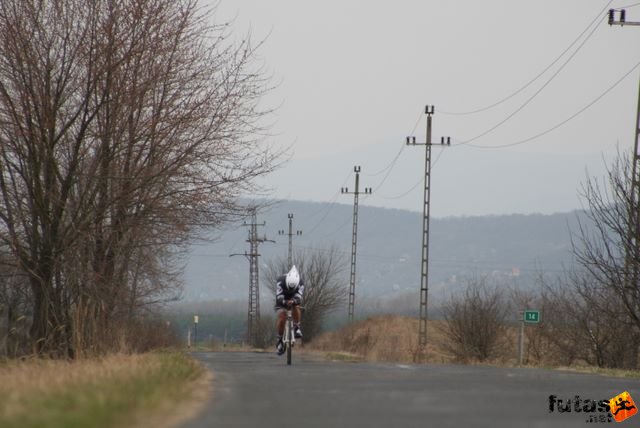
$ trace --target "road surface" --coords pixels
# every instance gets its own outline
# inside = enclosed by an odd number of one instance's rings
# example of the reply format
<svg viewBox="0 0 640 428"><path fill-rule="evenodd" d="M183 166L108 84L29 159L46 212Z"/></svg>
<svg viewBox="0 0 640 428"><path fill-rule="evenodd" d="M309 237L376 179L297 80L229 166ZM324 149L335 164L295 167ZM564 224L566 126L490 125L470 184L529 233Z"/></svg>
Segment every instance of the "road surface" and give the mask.
<svg viewBox="0 0 640 428"><path fill-rule="evenodd" d="M195 357L213 372L213 393L204 411L181 428L242 427L276 428L293 427L307 428L322 427L510 427L579 427L600 426L640 427L640 413L619 424L597 422L605 413L584 413L583 406L589 409L592 400L606 400L626 390L640 405L640 381L636 380L539 369L514 369L477 366L439 365L409 365L389 363L361 363L335 362L294 354L294 364L288 367L284 358L271 353L194 353ZM571 412L559 412L556 404L553 412L548 411L552 394L565 403L571 398ZM575 411L575 395L579 396L579 412ZM592 415L596 422L587 422Z"/></svg>

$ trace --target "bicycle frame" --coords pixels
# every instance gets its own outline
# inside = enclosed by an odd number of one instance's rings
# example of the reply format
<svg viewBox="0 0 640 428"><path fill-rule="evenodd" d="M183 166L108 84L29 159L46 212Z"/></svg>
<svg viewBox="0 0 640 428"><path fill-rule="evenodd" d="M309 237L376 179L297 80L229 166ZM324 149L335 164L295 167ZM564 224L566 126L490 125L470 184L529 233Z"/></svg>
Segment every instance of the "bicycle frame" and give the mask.
<svg viewBox="0 0 640 428"><path fill-rule="evenodd" d="M287 319L286 317L285 330L283 340L284 345L287 356L287 365L291 365L292 355L292 349L295 344L295 336L293 326L293 322L292 309L287 307L286 312Z"/></svg>

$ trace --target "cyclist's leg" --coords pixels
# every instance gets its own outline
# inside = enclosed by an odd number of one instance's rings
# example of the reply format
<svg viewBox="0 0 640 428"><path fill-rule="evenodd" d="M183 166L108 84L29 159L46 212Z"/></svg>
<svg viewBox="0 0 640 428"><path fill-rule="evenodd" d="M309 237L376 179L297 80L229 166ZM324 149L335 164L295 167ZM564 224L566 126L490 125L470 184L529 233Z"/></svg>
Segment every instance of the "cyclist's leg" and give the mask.
<svg viewBox="0 0 640 428"><path fill-rule="evenodd" d="M283 343L283 336L285 327L286 317L286 311L280 307L278 310L276 327L278 335L277 340L276 347L278 355L282 355L285 351Z"/></svg>
<svg viewBox="0 0 640 428"><path fill-rule="evenodd" d="M286 318L286 313L285 309L281 308L278 310L277 319L277 324L276 322L277 332L279 337L282 337L284 333Z"/></svg>
<svg viewBox="0 0 640 428"><path fill-rule="evenodd" d="M294 305L292 309L292 314L293 320L295 325L299 325L301 320L301 310L299 306L298 305Z"/></svg>
<svg viewBox="0 0 640 428"><path fill-rule="evenodd" d="M297 305L293 307L292 313L295 335L296 338L302 338L302 332L300 328L301 315L301 311L300 307Z"/></svg>

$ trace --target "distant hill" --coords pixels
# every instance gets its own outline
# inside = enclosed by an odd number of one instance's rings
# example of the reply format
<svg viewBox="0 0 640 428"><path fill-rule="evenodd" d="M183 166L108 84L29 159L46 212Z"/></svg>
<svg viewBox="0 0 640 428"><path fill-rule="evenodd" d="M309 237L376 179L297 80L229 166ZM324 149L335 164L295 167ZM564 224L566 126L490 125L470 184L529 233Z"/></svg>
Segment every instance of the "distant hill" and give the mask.
<svg viewBox="0 0 640 428"><path fill-rule="evenodd" d="M467 276L488 275L501 280L516 281L523 286L529 285L538 268L547 271L558 271L572 264L570 230L576 231L578 215L584 217L579 211L549 215L515 215L475 217L436 218L431 220L430 255L430 292L432 296L441 297L461 286ZM422 214L409 211L379 208L360 205L359 218L357 272L357 293L364 298L390 297L419 290L422 230ZM288 237L278 234L278 230L288 231L287 213L294 213L294 229L303 231L302 236L294 236L294 249L326 249L333 245L344 255L345 267L343 274L346 288L349 276L352 226L352 205L294 201L283 201L258 214L258 223L266 221L266 227L260 227L260 233L278 242L260 245L261 265L276 257L286 256ZM229 300L246 299L248 294L248 262L244 256L229 257L230 254L248 252L247 227L236 226L219 233L217 241L200 243L192 246L185 260L185 300Z"/></svg>

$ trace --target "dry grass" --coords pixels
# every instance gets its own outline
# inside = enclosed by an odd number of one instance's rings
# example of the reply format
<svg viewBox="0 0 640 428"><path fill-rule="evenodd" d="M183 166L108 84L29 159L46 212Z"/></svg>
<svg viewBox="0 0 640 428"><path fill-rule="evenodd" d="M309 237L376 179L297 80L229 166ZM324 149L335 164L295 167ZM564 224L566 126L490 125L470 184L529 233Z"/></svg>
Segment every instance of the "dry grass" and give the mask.
<svg viewBox="0 0 640 428"><path fill-rule="evenodd" d="M304 347L312 352L322 352L329 360L356 361L362 360L405 363L417 361L418 319L391 315L381 315L357 322L340 330L324 333ZM640 378L640 370L623 370L605 369L585 366L581 361L571 367L561 366L549 362L560 361L557 355L550 355L546 352L544 359L536 359L531 351L527 351L524 356L526 365L532 367L542 367L576 371L620 377ZM446 351L445 336L441 333L444 321L438 320L429 320L426 358L422 361L430 363L461 363ZM481 364L513 367L518 364L518 326L510 326L505 329L497 354L491 359ZM477 361L469 361L470 364L477 364ZM542 345L546 351L551 349Z"/></svg>
<svg viewBox="0 0 640 428"><path fill-rule="evenodd" d="M189 397L189 387L202 373L202 368L186 356L175 353L155 353L139 355L114 355L101 359L82 360L72 362L40 360L14 361L2 363L0 369L0 427L92 427L133 426L146 414L161 410L167 400L181 401Z"/></svg>
<svg viewBox="0 0 640 428"><path fill-rule="evenodd" d="M322 334L309 345L310 349L338 354L345 353L370 361L385 361L406 363L418 361L418 349L417 342L419 325L417 319L393 315L381 315L357 322L340 330ZM438 320L429 320L428 327L428 336L425 362L438 363L457 363L456 359L446 349L444 336L441 332L444 321ZM486 364L513 365L517 364L517 329L508 328L502 340L501 350L492 360L483 362Z"/></svg>
<svg viewBox="0 0 640 428"><path fill-rule="evenodd" d="M338 354L343 353L371 361L415 362L417 358L418 348L417 340L419 324L417 319L393 315L383 315L369 318L355 323L340 330L325 333L316 338L309 346L310 349ZM429 321L429 337L426 357L427 361L444 363L452 361L452 357L444 351L440 345L442 338L434 326L441 321Z"/></svg>
<svg viewBox="0 0 640 428"><path fill-rule="evenodd" d="M25 397L37 397L48 396L78 384L95 384L138 375L141 373L156 370L160 363L147 355L116 355L98 360L87 360L75 362L48 360L9 361L0 368L0 396L5 397L0 404L0 414L9 416L24 413L29 404Z"/></svg>
<svg viewBox="0 0 640 428"><path fill-rule="evenodd" d="M617 369L605 368L592 367L584 366L574 366L570 367L556 367L559 369L568 371L572 371L581 373L594 374L603 376L616 377L628 378L635 379L640 379L640 371L638 370Z"/></svg>

